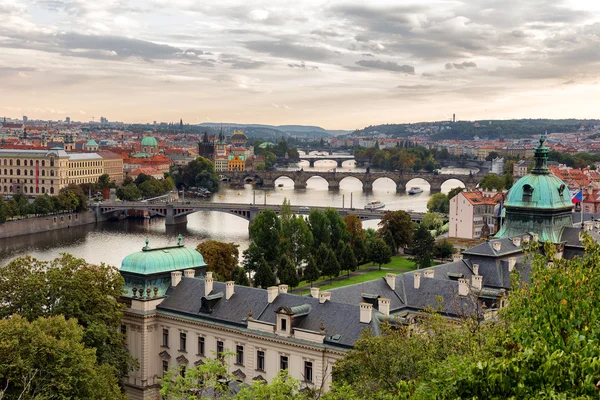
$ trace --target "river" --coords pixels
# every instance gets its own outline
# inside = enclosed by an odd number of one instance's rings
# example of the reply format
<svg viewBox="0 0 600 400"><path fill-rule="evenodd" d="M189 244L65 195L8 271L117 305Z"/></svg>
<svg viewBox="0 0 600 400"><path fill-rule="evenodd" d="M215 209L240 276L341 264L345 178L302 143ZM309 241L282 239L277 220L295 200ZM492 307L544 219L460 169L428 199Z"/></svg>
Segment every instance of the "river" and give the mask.
<svg viewBox="0 0 600 400"><path fill-rule="evenodd" d="M177 241L177 235L181 233L187 246L194 247L200 242L209 239L236 243L240 245L240 254L248 245L248 221L233 215L216 212L198 212L188 216L188 223L184 226L166 227L163 219L157 218L149 220L128 220L117 222L107 222L50 232L0 240L0 265L4 265L14 258L28 254L39 259L48 260L66 252L85 259L93 264L104 262L111 265L119 266L123 258L132 252L140 251L144 244L145 239L149 238L151 247L174 245ZM306 190L294 190L292 181L288 178L281 178L275 182L284 186L265 191L248 184L244 189L231 189L224 183L220 189L209 201L224 202L281 204L286 197L292 204L347 207L361 208L370 201L377 200L384 202L387 210L401 210L426 211L426 204L430 196L429 186L425 181L417 179L410 182L406 187L417 186L424 188L424 192L416 195L400 194L395 193L395 185L391 180L381 179L374 183L373 191L368 194L363 193L361 182L353 178L344 179L340 184L340 191L329 191L325 180L316 176L308 181ZM336 162L318 161L314 168L308 168L308 162L303 162L303 170L318 170L325 171L336 167ZM353 161L348 161L337 171L364 171L364 168L355 167ZM460 185L459 181L451 180L442 185L442 192L447 192L453 188ZM460 169L442 170L442 173L468 173L469 170ZM362 226L376 228L378 221L365 221Z"/></svg>

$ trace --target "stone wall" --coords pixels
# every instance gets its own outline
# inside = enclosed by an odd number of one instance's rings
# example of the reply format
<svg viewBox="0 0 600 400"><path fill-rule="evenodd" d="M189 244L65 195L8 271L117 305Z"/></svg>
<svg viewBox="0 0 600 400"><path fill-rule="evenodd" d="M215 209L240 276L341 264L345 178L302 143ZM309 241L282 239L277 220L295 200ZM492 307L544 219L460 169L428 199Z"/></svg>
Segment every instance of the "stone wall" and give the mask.
<svg viewBox="0 0 600 400"><path fill-rule="evenodd" d="M78 213L67 213L15 220L8 221L0 225L0 239L56 230L78 226L97 222L96 212L92 211L86 211Z"/></svg>

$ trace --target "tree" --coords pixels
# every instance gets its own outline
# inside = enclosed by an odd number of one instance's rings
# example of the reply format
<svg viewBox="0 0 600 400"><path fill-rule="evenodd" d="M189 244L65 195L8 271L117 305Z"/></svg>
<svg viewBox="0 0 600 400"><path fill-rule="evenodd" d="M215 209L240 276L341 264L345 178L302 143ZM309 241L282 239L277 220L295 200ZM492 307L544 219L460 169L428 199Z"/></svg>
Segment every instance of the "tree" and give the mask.
<svg viewBox="0 0 600 400"><path fill-rule="evenodd" d="M427 208L429 212L436 212L446 214L449 212L449 201L448 196L442 193L437 193L432 195L427 204Z"/></svg>
<svg viewBox="0 0 600 400"><path fill-rule="evenodd" d="M322 243L329 247L331 240L331 231L332 233L331 223L323 211L315 209L310 211L308 219L309 223L309 227L313 236L313 248L315 251L319 249Z"/></svg>
<svg viewBox="0 0 600 400"><path fill-rule="evenodd" d="M36 318L31 322L17 314L0 320L0 349L2 356L0 363L0 375L2 379L2 387L0 387L0 398L15 399L126 399L120 390L118 381L111 367L106 364L98 364L94 349L86 346L84 339L85 332L83 327L79 326L75 318L67 320L61 315L47 318Z"/></svg>
<svg viewBox="0 0 600 400"><path fill-rule="evenodd" d="M413 242L411 246L411 252L416 263L419 268L428 268L431 264L431 256L434 250L435 240L427 228L423 225L419 225L413 236Z"/></svg>
<svg viewBox="0 0 600 400"><path fill-rule="evenodd" d="M363 239L359 237L355 239L353 252L357 261L359 265L364 263L368 261L368 252L367 247L365 243L365 239Z"/></svg>
<svg viewBox="0 0 600 400"><path fill-rule="evenodd" d="M354 251L355 247L355 242L358 240L364 240L364 235L363 231L362 222L356 214L345 215L344 220L348 234L350 243L350 246Z"/></svg>
<svg viewBox="0 0 600 400"><path fill-rule="evenodd" d="M479 183L479 187L486 190L494 190L494 189L499 191L505 188L505 182L503 178L495 174L486 174Z"/></svg>
<svg viewBox="0 0 600 400"><path fill-rule="evenodd" d="M447 196L448 198L448 200L450 200L461 192L465 190L465 189L466 188L458 186L460 187L456 187L450 190Z"/></svg>
<svg viewBox="0 0 600 400"><path fill-rule="evenodd" d="M440 260L444 260L448 259L452 257L454 253L454 247L452 243L447 240L443 240L443 241L435 243L433 253L435 258Z"/></svg>
<svg viewBox="0 0 600 400"><path fill-rule="evenodd" d="M239 261L239 245L232 243L228 243L212 240L208 240L197 245L196 249L203 257L208 266L208 271L212 271L216 274L218 279L222 281L228 281L232 279L232 271L238 267Z"/></svg>
<svg viewBox="0 0 600 400"><path fill-rule="evenodd" d="M71 198L71 203L74 207L73 209L78 212L87 210L87 195L83 191L81 187L75 184L71 184L66 187L60 190L60 192L65 194Z"/></svg>
<svg viewBox="0 0 600 400"><path fill-rule="evenodd" d="M29 256L17 258L4 267L0 276L0 318L6 318L13 314L18 314L30 321L43 317L63 315L68 319L76 319L84 330L83 339L86 347L95 349L98 362L110 366L115 372L120 380L126 375L132 362L125 346L124 338L120 331L123 305L117 302L122 293L123 279L117 268L104 265L89 265L83 260L64 253L62 256L51 261L41 261Z"/></svg>
<svg viewBox="0 0 600 400"><path fill-rule="evenodd" d="M277 273L277 275L281 283L289 285L292 289L293 288L299 285L299 280L296 268L291 259L287 255L283 255L281 259Z"/></svg>
<svg viewBox="0 0 600 400"><path fill-rule="evenodd" d="M325 216L328 218L331 229L331 236L330 241L331 245L335 245L342 239L345 243L349 238L349 237L344 220L336 210L332 208L328 208L325 212Z"/></svg>
<svg viewBox="0 0 600 400"><path fill-rule="evenodd" d="M385 237L386 233L390 232L394 240L395 250L394 248L394 253L396 253L400 247L406 247L410 245L412 239L413 223L409 214L404 211L400 210L385 213L378 225L379 226L378 233L379 237Z"/></svg>
<svg viewBox="0 0 600 400"><path fill-rule="evenodd" d="M392 253L390 249L386 243L382 239L378 238L370 243L369 252L369 261L379 265L379 270L381 270L381 265L390 262Z"/></svg>
<svg viewBox="0 0 600 400"><path fill-rule="evenodd" d="M45 194L40 196L39 196L34 200L33 205L34 212L37 214L47 214L51 213L55 211L54 207L54 203L52 199L49 195Z"/></svg>
<svg viewBox="0 0 600 400"><path fill-rule="evenodd" d="M183 185L187 187L203 187L212 192L217 191L219 186L219 179L215 171L214 166L210 160L200 156L189 163L184 168L179 170L177 174L173 174L175 178L175 182L177 186Z"/></svg>
<svg viewBox="0 0 600 400"><path fill-rule="evenodd" d="M258 266L258 268L254 276L254 287L261 287L265 289L276 284L275 276L272 269L264 258L262 257Z"/></svg>
<svg viewBox="0 0 600 400"><path fill-rule="evenodd" d="M426 227L429 230L439 230L444 223L444 219L437 213L431 212L427 212L423 217L421 221L421 225Z"/></svg>
<svg viewBox="0 0 600 400"><path fill-rule="evenodd" d="M111 184L110 177L107 173L103 174L98 178L98 183L102 188L107 187L109 187Z"/></svg>
<svg viewBox="0 0 600 400"><path fill-rule="evenodd" d="M0 196L0 223L2 223L6 222L6 221L9 216L9 209L4 199Z"/></svg>
<svg viewBox="0 0 600 400"><path fill-rule="evenodd" d="M141 192L144 198L151 198L160 196L164 193L164 189L162 183L153 177L150 177L139 184L138 183L138 188Z"/></svg>
<svg viewBox="0 0 600 400"><path fill-rule="evenodd" d="M281 245L281 224L279 219L274 211L268 209L258 214L249 227L251 243L254 243L270 266L276 266L280 259Z"/></svg>
<svg viewBox="0 0 600 400"><path fill-rule="evenodd" d="M304 218L292 214L290 203L285 198L279 216L281 223L281 236L280 240L282 249L282 253L286 254L291 258L295 265L299 265L303 263L309 255L313 245L313 236Z"/></svg>
<svg viewBox="0 0 600 400"><path fill-rule="evenodd" d="M134 183L131 183L120 187L116 190L116 194L119 199L127 201L134 201L139 199L142 197L142 193Z"/></svg>
<svg viewBox="0 0 600 400"><path fill-rule="evenodd" d="M340 266L334 251L329 247L322 243L317 252L316 263L320 266L321 274L330 278L331 283L333 278L339 276L340 270Z"/></svg>
<svg viewBox="0 0 600 400"><path fill-rule="evenodd" d="M307 261L307 265L305 269L304 270L303 276L305 280L311 283L311 288L312 286L312 282L318 280L321 275L321 273L316 264L315 259L313 256L309 256Z"/></svg>
<svg viewBox="0 0 600 400"><path fill-rule="evenodd" d="M232 272L232 276L231 280L233 280L236 285L243 286L251 286L250 281L247 274L245 269L241 267L235 267Z"/></svg>
<svg viewBox="0 0 600 400"><path fill-rule="evenodd" d="M509 190L512 186L514 183L514 178L512 174L511 173L507 173L502 177L503 189L505 189Z"/></svg>
<svg viewBox="0 0 600 400"><path fill-rule="evenodd" d="M357 262L354 254L349 244L342 241L338 242L338 248L342 248L340 249L338 258L341 270L347 271L348 279L350 272L356 271L357 266Z"/></svg>

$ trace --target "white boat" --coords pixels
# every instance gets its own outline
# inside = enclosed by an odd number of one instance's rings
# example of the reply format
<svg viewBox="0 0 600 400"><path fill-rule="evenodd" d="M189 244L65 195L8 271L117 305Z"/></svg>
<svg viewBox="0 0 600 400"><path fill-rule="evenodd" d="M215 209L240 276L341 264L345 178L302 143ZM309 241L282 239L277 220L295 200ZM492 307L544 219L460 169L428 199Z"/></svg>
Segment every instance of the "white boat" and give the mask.
<svg viewBox="0 0 600 400"><path fill-rule="evenodd" d="M408 190L408 194L411 195L412 195L424 192L423 191L423 189L419 187L412 187Z"/></svg>
<svg viewBox="0 0 600 400"><path fill-rule="evenodd" d="M372 201L368 203L364 206L364 210L365 209L371 210L378 209L385 207L385 204L380 201Z"/></svg>

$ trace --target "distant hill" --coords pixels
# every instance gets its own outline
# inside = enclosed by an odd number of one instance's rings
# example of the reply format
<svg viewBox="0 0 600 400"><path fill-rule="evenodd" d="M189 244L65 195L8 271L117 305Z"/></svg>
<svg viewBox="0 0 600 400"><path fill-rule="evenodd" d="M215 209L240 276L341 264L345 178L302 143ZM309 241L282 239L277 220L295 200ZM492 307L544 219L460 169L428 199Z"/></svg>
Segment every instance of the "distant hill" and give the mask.
<svg viewBox="0 0 600 400"><path fill-rule="evenodd" d="M522 119L518 120L493 120L459 121L454 123L446 121L440 122L426 122L406 124L388 124L371 126L352 132L351 136L368 136L378 134L385 134L394 137L404 137L418 135L428 135L430 140L472 140L476 137L483 139L495 140L505 138L523 138L546 133L557 133L574 132L580 130L589 131L600 124L600 120L563 119L559 120L545 119Z"/></svg>
<svg viewBox="0 0 600 400"><path fill-rule="evenodd" d="M231 134L235 130L242 130L250 137L261 137L265 138L270 137L292 136L297 137L313 137L317 138L333 136L342 133L348 133L352 131L329 130L316 126L288 125L281 125L279 126L260 124L218 123L207 122L199 125L219 130L222 126L226 134Z"/></svg>

